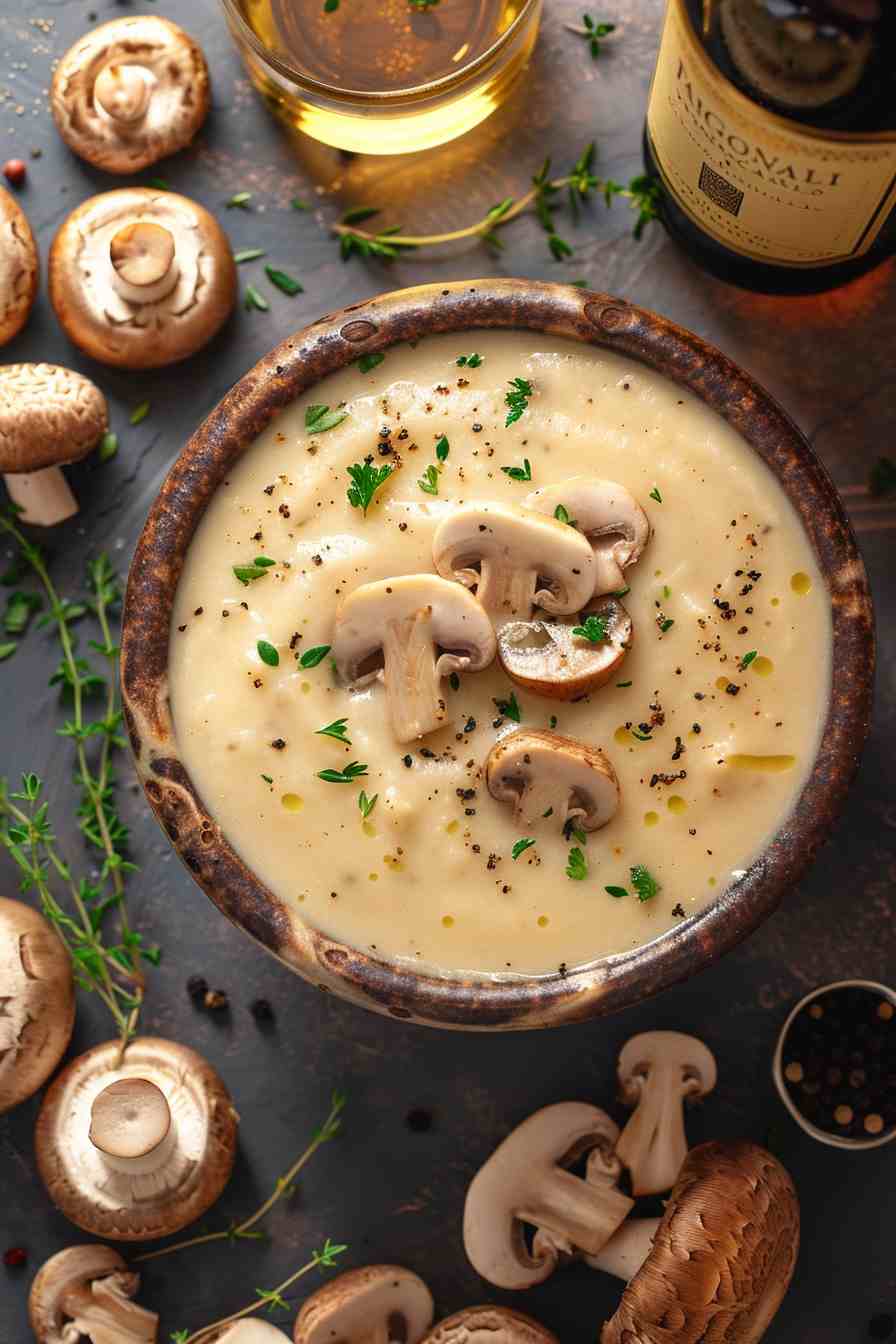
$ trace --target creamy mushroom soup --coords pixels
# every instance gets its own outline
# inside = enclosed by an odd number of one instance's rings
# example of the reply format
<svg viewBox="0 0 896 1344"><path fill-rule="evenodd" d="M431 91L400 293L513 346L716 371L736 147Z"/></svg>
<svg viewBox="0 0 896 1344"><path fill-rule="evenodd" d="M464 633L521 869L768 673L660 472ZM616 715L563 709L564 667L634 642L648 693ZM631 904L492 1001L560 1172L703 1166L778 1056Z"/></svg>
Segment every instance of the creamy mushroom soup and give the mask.
<svg viewBox="0 0 896 1344"><path fill-rule="evenodd" d="M670 929L736 881L791 810L813 761L829 694L831 629L829 598L798 518L775 479L735 431L686 392L634 361L534 333L481 333L437 337L388 351L379 365L363 373L357 364L323 382L272 423L219 487L190 545L174 608L171 638L171 696L179 748L196 787L233 846L270 889L327 936L447 974L470 970L505 975L546 972L636 947ZM462 503L519 507L532 491L586 474L625 486L648 515L652 533L639 561L625 571L624 605L633 624L632 645L603 686L570 703L515 685L497 658L485 671L450 673L451 661L439 664L444 725L413 741L395 737L396 690L375 679L354 690L338 676L332 654L337 609L360 585L410 575L435 575L433 533ZM550 730L604 753L619 780L619 804L607 825L587 832L566 816L568 789L522 826L510 801L490 795L483 766L494 745L520 730ZM383 644L385 617L372 607L358 634L358 655ZM369 459L371 468L393 467L362 512L372 474L353 485L346 469ZM521 414L508 428L507 392ZM435 640L448 650L459 640L448 632Z"/></svg>

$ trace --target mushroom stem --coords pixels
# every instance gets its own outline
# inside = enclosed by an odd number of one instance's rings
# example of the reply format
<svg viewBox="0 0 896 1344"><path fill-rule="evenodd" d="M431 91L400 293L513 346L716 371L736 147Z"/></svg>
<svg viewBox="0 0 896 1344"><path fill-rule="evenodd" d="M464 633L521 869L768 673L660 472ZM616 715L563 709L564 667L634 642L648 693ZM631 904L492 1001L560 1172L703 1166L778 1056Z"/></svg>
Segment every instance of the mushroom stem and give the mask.
<svg viewBox="0 0 896 1344"><path fill-rule="evenodd" d="M94 82L93 93L96 104L112 121L126 124L135 122L143 118L149 106L153 77L144 67L112 61L100 70Z"/></svg>
<svg viewBox="0 0 896 1344"><path fill-rule="evenodd" d="M585 1254L584 1259L590 1267L628 1281L634 1276L646 1260L661 1222L660 1218L627 1219L597 1254Z"/></svg>
<svg viewBox="0 0 896 1344"><path fill-rule="evenodd" d="M470 571L477 581L476 597L496 625L511 620L530 621L534 608L538 573L494 558L483 556L479 573Z"/></svg>
<svg viewBox="0 0 896 1344"><path fill-rule="evenodd" d="M408 617L386 621L382 642L384 665L382 674L393 732L398 742L407 742L426 735L443 725L446 715L446 703L441 693L439 665L432 627L432 606L426 606Z"/></svg>
<svg viewBox="0 0 896 1344"><path fill-rule="evenodd" d="M138 304L158 302L174 289L179 277L174 238L170 230L156 223L138 220L119 229L110 240L109 255L113 271L112 284L118 294L128 302Z"/></svg>
<svg viewBox="0 0 896 1344"><path fill-rule="evenodd" d="M76 1333L73 1338L87 1337L95 1344L155 1344L159 1317L131 1300L139 1286L139 1277L133 1273L118 1272L101 1279L95 1279L90 1284L74 1283L63 1293L60 1302L63 1314L71 1319L71 1327ZM62 1340L68 1340L70 1326L63 1329Z"/></svg>
<svg viewBox="0 0 896 1344"><path fill-rule="evenodd" d="M10 499L19 509L19 521L38 526L54 526L77 514L78 504L60 468L55 466L28 473L5 473L3 479Z"/></svg>
<svg viewBox="0 0 896 1344"><path fill-rule="evenodd" d="M170 1109L165 1095L156 1084L145 1078L127 1077L110 1084L98 1093L92 1104L89 1138L112 1168L126 1173L143 1174L164 1164L175 1141L172 1129Z"/></svg>
<svg viewBox="0 0 896 1344"><path fill-rule="evenodd" d="M605 1244L631 1207L631 1200L609 1186L599 1194L578 1177L560 1168L555 1168L548 1179L540 1182L528 1200L514 1211L518 1219L550 1234L556 1241L596 1252Z"/></svg>

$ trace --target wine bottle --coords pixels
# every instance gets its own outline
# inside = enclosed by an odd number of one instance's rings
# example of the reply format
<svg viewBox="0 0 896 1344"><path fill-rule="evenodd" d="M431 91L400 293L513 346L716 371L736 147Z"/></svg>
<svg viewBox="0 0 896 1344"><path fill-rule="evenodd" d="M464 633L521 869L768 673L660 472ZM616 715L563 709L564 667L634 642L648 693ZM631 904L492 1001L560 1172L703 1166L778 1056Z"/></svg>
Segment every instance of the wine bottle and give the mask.
<svg viewBox="0 0 896 1344"><path fill-rule="evenodd" d="M896 0L669 0L647 112L644 157L659 181L666 226L699 265L727 281L763 293L808 293L829 289L865 272L896 251Z"/></svg>

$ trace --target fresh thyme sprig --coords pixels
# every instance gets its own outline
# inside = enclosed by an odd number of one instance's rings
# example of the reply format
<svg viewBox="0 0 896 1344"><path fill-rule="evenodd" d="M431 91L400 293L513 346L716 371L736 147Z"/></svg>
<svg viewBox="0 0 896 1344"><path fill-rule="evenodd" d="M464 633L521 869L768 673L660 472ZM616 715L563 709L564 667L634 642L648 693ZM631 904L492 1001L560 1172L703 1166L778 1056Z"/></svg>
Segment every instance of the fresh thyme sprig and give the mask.
<svg viewBox="0 0 896 1344"><path fill-rule="evenodd" d="M639 240L647 224L659 218L659 187L655 180L646 175L638 175L626 185L609 178L601 178L594 173L595 144L591 142L577 159L569 173L556 178L550 177L550 160L546 160L532 180L531 189L519 198L509 197L492 207L483 218L461 229L427 235L404 234L398 225L374 232L356 227L379 213L378 207L360 207L346 213L332 230L339 239L341 257L346 261L354 255L392 260L404 250L448 244L470 238L478 238L498 248L502 246L496 231L533 207L548 236L548 246L553 256L560 261L572 253L571 245L556 232L553 213L557 195L565 189L574 218L578 216L579 206L594 193L601 195L607 207L618 197L627 200L636 216L632 234Z"/></svg>
<svg viewBox="0 0 896 1344"><path fill-rule="evenodd" d="M42 551L21 532L13 513L0 513L0 529L15 543L21 560L34 572L43 590L47 610L37 623L55 628L63 656L49 683L60 687L72 706L70 716L57 732L74 744L78 826L88 843L103 856L97 880L75 880L58 847L37 775L25 774L21 791L11 792L6 781L0 781L0 841L20 869L23 889L36 891L46 917L56 926L73 962L79 986L97 992L115 1019L122 1053L135 1032L144 991L143 961L158 964L159 949L144 946L140 935L131 928L125 903L125 880L135 867L127 858L128 831L116 809L113 752L125 744L119 730L122 717L118 696L118 646L113 642L111 620L120 598L116 577L105 553L88 565L89 600L80 604L61 598L49 573ZM78 655L73 623L90 612L96 620L102 639L89 641L89 646L107 665L110 673L104 678L89 661ZM65 884L75 915L67 914L54 895L51 883ZM104 935L105 918L116 911L118 942L107 946ZM100 699L99 717L88 717L88 700Z"/></svg>
<svg viewBox="0 0 896 1344"><path fill-rule="evenodd" d="M566 30L583 38L587 41L592 59L598 59L603 46L601 40L616 31L616 24L609 22L597 22L587 13L583 15L582 26L564 24Z"/></svg>
<svg viewBox="0 0 896 1344"><path fill-rule="evenodd" d="M313 1252L309 1261L273 1289L256 1289L256 1300L234 1313L192 1333L182 1330L174 1332L171 1337L175 1344L198 1344L213 1332L218 1333L229 1325L258 1311L263 1307L269 1310L288 1310L288 1304L282 1296L294 1283L315 1268L332 1268L336 1266L339 1256L347 1250L347 1244L335 1245L327 1238L322 1248Z"/></svg>
<svg viewBox="0 0 896 1344"><path fill-rule="evenodd" d="M135 1262L152 1260L199 1245L222 1240L233 1242L244 1239L260 1239L264 1234L253 1229L278 1201L293 1192L295 1179L321 1146L335 1137L341 1127L341 1116L346 1100L345 1094L337 1090L332 1095L329 1113L304 1150L283 1175L278 1178L272 1192L256 1211L247 1218L223 1230L194 1237L133 1257Z"/></svg>

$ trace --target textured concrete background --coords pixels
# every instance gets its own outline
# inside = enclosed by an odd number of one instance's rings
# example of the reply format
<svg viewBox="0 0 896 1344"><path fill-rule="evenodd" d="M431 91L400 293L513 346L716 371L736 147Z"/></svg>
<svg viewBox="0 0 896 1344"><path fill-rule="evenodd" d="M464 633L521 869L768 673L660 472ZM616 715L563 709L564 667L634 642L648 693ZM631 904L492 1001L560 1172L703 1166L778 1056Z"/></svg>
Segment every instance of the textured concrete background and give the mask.
<svg viewBox="0 0 896 1344"><path fill-rule="evenodd" d="M243 1119L234 1181L205 1221L211 1229L252 1211L322 1117L334 1085L348 1091L344 1135L315 1159L294 1196L268 1219L272 1242L205 1247L147 1266L141 1298L162 1313L161 1337L214 1320L285 1277L326 1236L349 1244L345 1265L397 1259L428 1278L442 1314L481 1300L512 1300L482 1284L465 1260L458 1236L462 1198L470 1176L507 1130L541 1104L576 1097L613 1108L614 1055L629 1034L656 1026L701 1033L719 1057L719 1089L689 1123L693 1139L742 1134L766 1141L793 1171L804 1207L804 1245L793 1290L767 1337L771 1344L850 1344L867 1338L869 1317L896 1310L892 1218L896 1148L852 1156L822 1148L798 1132L771 1091L769 1064L775 1035L792 1000L819 982L853 974L896 981L892 891L896 869L896 642L892 633L894 508L867 497L867 469L896 442L896 286L889 266L837 294L815 300L777 300L747 296L699 274L657 228L636 245L624 205L595 205L569 235L577 251L565 266L552 261L534 220L512 224L497 259L477 244L384 266L340 262L327 226L350 204L382 204L385 223L403 221L416 232L459 226L523 186L548 151L560 171L596 138L600 170L621 180L637 172L645 97L658 37L661 0L616 0L594 17L616 19L621 28L597 63L562 25L580 15L572 0L551 0L524 94L462 142L407 159L345 158L318 145L292 142L272 123L245 81L214 0L162 0L146 8L180 20L202 41L212 68L217 105L194 148L153 170L218 213L237 248L255 246L303 281L306 292L292 300L271 290L269 313L239 311L213 347L185 365L142 377L95 367L66 345L43 294L25 334L3 353L7 360L51 359L94 376L108 395L122 446L115 460L70 471L83 513L49 541L54 575L67 593L79 590L86 556L105 546L122 572L158 482L190 432L230 385L276 341L330 309L407 283L498 274L580 279L663 312L717 343L770 387L809 434L848 501L878 597L881 668L876 724L859 781L838 831L807 881L745 946L697 979L622 1017L560 1032L499 1038L440 1034L377 1018L320 995L277 965L218 915L178 865L122 764L123 791L140 873L132 879L131 907L141 928L166 949L161 969L151 977L143 1030L177 1037L201 1050L223 1073ZM21 198L45 251L63 215L88 195L118 184L70 156L53 132L45 97L52 63L87 26L136 9L112 0L2 0L0 20L0 154L27 158L30 178ZM47 1255L83 1237L50 1207L31 1160L36 1099L0 1121L0 1244L27 1246L30 1265L17 1273L0 1268L0 1343L25 1344L29 1337L24 1306L31 1275ZM2 770L35 769L49 778L51 799L70 800L68 745L55 736L55 694L43 689L57 656L46 635L36 631L3 668ZM615 1281L578 1267L513 1300L574 1344L592 1340L619 1296ZM233 1010L222 1021L194 1012L183 985L197 971L229 992ZM81 997L73 1053L106 1038L109 1024L102 1007ZM247 1009L261 992L275 1005L276 1025L262 1034ZM237 190L253 191L252 211L223 211L223 201ZM415 1106L432 1113L431 1129L413 1133L405 1118ZM131 429L127 414L145 398L153 404L148 419ZM269 291L258 264L241 267L241 279ZM75 859L79 847L58 813L61 836ZM307 215L288 208L296 193L313 204ZM14 891L13 869L3 862L4 891Z"/></svg>

